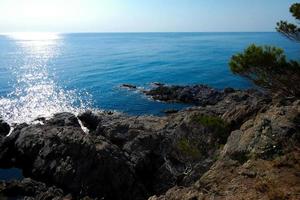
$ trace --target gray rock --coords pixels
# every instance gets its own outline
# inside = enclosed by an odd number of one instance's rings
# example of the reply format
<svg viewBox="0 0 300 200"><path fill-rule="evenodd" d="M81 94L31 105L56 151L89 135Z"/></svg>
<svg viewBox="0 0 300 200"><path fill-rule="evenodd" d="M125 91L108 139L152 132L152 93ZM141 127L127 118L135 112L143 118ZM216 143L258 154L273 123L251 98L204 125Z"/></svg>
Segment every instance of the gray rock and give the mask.
<svg viewBox="0 0 300 200"><path fill-rule="evenodd" d="M62 121L68 121L69 115L63 115L67 117L65 120L57 120L51 119L43 125L32 125L17 129L12 134L16 138L11 138L11 142L6 142L7 145L13 143L11 147L13 154L9 153L6 157L13 156L16 161L15 165L23 170L24 175L51 184L58 185L64 190L69 191L76 196L82 197L86 195L93 197L104 197L108 199L140 199L145 195L144 188L135 177L131 166L128 162L127 158L120 149L102 137L98 136L86 135L78 126L62 126Z"/></svg>
<svg viewBox="0 0 300 200"><path fill-rule="evenodd" d="M159 85L159 86L148 91L143 92L149 96L156 100L171 102L175 102L188 103L198 105L213 105L220 101L222 97L222 92L204 85L186 86L171 86Z"/></svg>

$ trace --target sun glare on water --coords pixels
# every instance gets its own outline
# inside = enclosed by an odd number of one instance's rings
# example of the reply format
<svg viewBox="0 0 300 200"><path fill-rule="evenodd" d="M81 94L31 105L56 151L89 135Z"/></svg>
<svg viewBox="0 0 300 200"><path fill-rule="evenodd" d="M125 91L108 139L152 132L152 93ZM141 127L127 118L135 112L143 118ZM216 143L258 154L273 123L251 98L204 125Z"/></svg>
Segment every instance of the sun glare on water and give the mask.
<svg viewBox="0 0 300 200"><path fill-rule="evenodd" d="M56 67L49 61L52 61L58 57L63 46L62 40L62 36L56 33L13 33L6 36L11 40L15 41L17 53L14 56L14 62L7 68L11 73L14 80L11 81L13 88L12 92L4 98L0 97L0 116L6 121L10 123L29 123L33 120L39 117L49 117L54 114L60 112L71 112L76 113L88 106L82 101L80 96L77 91L73 91L67 90L53 80L53 74L50 69Z"/></svg>
<svg viewBox="0 0 300 200"><path fill-rule="evenodd" d="M15 40L39 41L56 40L60 38L59 34L57 33L38 32L17 32L15 33L11 33L5 34L9 37Z"/></svg>

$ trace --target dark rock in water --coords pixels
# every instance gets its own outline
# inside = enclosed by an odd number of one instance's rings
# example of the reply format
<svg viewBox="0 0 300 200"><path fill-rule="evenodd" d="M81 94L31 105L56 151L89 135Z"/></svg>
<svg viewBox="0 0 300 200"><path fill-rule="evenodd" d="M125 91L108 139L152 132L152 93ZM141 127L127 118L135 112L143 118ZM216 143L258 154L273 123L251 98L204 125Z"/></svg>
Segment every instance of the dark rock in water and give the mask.
<svg viewBox="0 0 300 200"><path fill-rule="evenodd" d="M170 102L175 102L188 103L198 105L213 105L215 104L222 99L223 93L217 90L204 85L186 86L166 86L162 85L148 91L143 92L147 95L150 96L155 100L165 101Z"/></svg>
<svg viewBox="0 0 300 200"><path fill-rule="evenodd" d="M150 84L155 87L161 86L164 86L165 84L164 83L154 82Z"/></svg>
<svg viewBox="0 0 300 200"><path fill-rule="evenodd" d="M172 114L177 113L180 111L176 109L169 109L167 110L162 111L166 114Z"/></svg>
<svg viewBox="0 0 300 200"><path fill-rule="evenodd" d="M5 122L0 118L0 136L5 136L10 132L10 128L9 124L8 124Z"/></svg>
<svg viewBox="0 0 300 200"><path fill-rule="evenodd" d="M130 84L123 84L120 86L125 88L132 89L136 89L137 87L137 86Z"/></svg>

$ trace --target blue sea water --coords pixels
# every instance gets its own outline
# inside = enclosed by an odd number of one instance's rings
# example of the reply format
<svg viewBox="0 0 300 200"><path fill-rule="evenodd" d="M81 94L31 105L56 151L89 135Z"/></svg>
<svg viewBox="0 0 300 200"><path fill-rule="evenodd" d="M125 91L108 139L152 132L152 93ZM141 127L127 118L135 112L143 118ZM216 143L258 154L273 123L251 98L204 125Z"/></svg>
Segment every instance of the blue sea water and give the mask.
<svg viewBox="0 0 300 200"><path fill-rule="evenodd" d="M0 35L0 114L3 118L11 123L16 122L27 122L38 116L50 115L56 112L66 111L77 112L83 109L90 108L121 111L131 114L161 114L162 110L173 108L180 108L184 106L179 104L169 104L153 101L136 92L129 91L118 87L124 83L134 84L140 87L148 87L153 82L161 82L171 84L197 84L201 83L220 88L228 87L243 88L253 87L248 81L231 73L228 66L228 61L233 54L241 51L249 45L254 43L261 45L273 45L283 48L290 59L299 59L300 45L292 42L277 33L88 33L74 34L36 33L20 33L15 34Z"/></svg>

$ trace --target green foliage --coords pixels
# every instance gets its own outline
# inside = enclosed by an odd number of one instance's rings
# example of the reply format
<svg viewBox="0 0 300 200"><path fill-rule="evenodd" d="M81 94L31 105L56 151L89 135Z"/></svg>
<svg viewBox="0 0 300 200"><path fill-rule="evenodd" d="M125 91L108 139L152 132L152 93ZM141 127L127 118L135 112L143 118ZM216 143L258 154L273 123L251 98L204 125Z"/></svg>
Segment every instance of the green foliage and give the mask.
<svg viewBox="0 0 300 200"><path fill-rule="evenodd" d="M296 3L294 4L290 7L290 11L294 17L298 20L300 20L300 3Z"/></svg>
<svg viewBox="0 0 300 200"><path fill-rule="evenodd" d="M201 153L197 146L197 144L192 142L186 138L180 138L182 139L178 140L177 144L177 148L180 152L186 156L194 158L199 158L201 155Z"/></svg>
<svg viewBox="0 0 300 200"><path fill-rule="evenodd" d="M300 42L300 27L297 26L297 25L290 23L286 21L281 21L277 23L277 27L276 30L288 38L294 41ZM290 11L292 14L296 19L296 20L300 20L300 3L295 3L290 7Z"/></svg>
<svg viewBox="0 0 300 200"><path fill-rule="evenodd" d="M232 56L230 63L231 70L235 73L241 74L249 76L252 76L257 79L264 78L265 75L261 74L252 74L263 67L266 68L270 69L275 67L276 68L282 66L286 63L286 59L283 50L275 47L271 47L267 46L261 47L255 45L251 45L242 53ZM264 76L262 77L256 77L258 76Z"/></svg>
<svg viewBox="0 0 300 200"><path fill-rule="evenodd" d="M283 50L275 47L266 46L262 47L251 45L242 53L232 56L229 64L232 71L233 72L249 79L259 86L269 90L273 93L280 94L285 96L300 97L300 66L299 62L293 61L287 61ZM286 21L281 21L277 23L277 31L281 33L288 38L294 41L300 42L300 27L294 24L290 23ZM300 20L300 3L295 3L290 7L290 11L296 20Z"/></svg>
<svg viewBox="0 0 300 200"><path fill-rule="evenodd" d="M249 79L257 85L267 89L277 94L281 94L287 96L300 97L300 64L295 61L287 61L283 50L275 47L266 46L260 47L262 46L251 45L242 53L232 56L229 64L232 71L233 72Z"/></svg>
<svg viewBox="0 0 300 200"><path fill-rule="evenodd" d="M225 143L230 132L229 126L225 121L218 117L205 115L198 115L200 116L195 116L195 118L194 120L212 131L216 133L219 139L221 144Z"/></svg>

